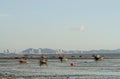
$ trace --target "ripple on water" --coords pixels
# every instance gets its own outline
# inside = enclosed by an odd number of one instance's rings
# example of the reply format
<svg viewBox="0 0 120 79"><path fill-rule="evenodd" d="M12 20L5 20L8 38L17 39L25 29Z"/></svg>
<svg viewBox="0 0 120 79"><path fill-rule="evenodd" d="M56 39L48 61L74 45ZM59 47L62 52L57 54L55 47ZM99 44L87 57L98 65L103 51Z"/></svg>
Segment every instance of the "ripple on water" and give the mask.
<svg viewBox="0 0 120 79"><path fill-rule="evenodd" d="M62 63L58 60L49 60L48 65L49 66L44 66L40 67L39 64L39 60L29 60L28 64L19 64L18 60L6 60L2 59L1 61L0 59L0 73L5 73L14 74L17 78L18 79L120 79L120 59L115 60L109 59L103 60L105 61L96 62L92 60L70 60L67 62ZM75 67L71 67L70 64L72 62L75 61L77 62L77 66Z"/></svg>

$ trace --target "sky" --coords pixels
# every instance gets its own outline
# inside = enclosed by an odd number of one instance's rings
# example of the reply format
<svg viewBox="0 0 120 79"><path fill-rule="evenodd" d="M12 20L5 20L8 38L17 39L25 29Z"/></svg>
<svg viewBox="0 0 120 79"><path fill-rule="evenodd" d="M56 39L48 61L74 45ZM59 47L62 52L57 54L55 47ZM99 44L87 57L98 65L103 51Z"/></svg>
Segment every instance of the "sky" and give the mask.
<svg viewBox="0 0 120 79"><path fill-rule="evenodd" d="M120 0L0 0L0 50L9 49L14 50L12 49L20 50L28 48L49 48L56 49L75 50L82 50L103 49L116 49L120 48L120 4L119 6Z"/></svg>

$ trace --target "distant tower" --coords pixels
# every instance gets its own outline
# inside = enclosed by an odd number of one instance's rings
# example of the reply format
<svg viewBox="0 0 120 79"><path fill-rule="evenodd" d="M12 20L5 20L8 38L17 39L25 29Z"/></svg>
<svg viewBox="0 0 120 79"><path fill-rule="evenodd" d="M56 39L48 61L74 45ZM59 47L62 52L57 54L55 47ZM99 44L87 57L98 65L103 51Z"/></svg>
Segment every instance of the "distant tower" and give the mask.
<svg viewBox="0 0 120 79"><path fill-rule="evenodd" d="M42 49L40 48L38 48L38 54L42 54Z"/></svg>
<svg viewBox="0 0 120 79"><path fill-rule="evenodd" d="M5 49L3 52L4 53L6 53Z"/></svg>
<svg viewBox="0 0 120 79"><path fill-rule="evenodd" d="M63 50L62 49L58 49L57 53L60 54L64 53L63 52Z"/></svg>
<svg viewBox="0 0 120 79"><path fill-rule="evenodd" d="M34 54L34 49L32 47L31 53Z"/></svg>
<svg viewBox="0 0 120 79"><path fill-rule="evenodd" d="M16 49L14 49L14 53L16 53Z"/></svg>
<svg viewBox="0 0 120 79"><path fill-rule="evenodd" d="M83 51L81 49L81 54L83 54Z"/></svg>
<svg viewBox="0 0 120 79"><path fill-rule="evenodd" d="M61 48L61 53L64 53L62 49Z"/></svg>
<svg viewBox="0 0 120 79"><path fill-rule="evenodd" d="M29 54L34 54L34 49L32 47L29 51Z"/></svg>
<svg viewBox="0 0 120 79"><path fill-rule="evenodd" d="M56 54L59 54L59 50L56 50Z"/></svg>
<svg viewBox="0 0 120 79"><path fill-rule="evenodd" d="M8 53L6 54L10 53L8 48L6 53Z"/></svg>

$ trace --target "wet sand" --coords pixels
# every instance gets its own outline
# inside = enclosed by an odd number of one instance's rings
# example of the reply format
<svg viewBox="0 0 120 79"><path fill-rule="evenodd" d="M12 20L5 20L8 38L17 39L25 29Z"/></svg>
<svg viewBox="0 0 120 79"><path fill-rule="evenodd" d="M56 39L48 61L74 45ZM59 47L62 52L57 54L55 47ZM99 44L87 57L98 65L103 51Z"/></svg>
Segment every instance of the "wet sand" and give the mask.
<svg viewBox="0 0 120 79"><path fill-rule="evenodd" d="M96 62L92 59L70 59L66 62L62 63L57 59L49 59L48 62L48 66L39 66L39 60L37 59L29 59L27 64L19 64L19 59L1 59L0 62L0 73L4 75L5 75L6 72L8 75L12 75L17 79L120 79L120 59L105 59L104 61L100 61ZM77 62L77 66L76 67L72 67L71 68L70 63L74 61Z"/></svg>

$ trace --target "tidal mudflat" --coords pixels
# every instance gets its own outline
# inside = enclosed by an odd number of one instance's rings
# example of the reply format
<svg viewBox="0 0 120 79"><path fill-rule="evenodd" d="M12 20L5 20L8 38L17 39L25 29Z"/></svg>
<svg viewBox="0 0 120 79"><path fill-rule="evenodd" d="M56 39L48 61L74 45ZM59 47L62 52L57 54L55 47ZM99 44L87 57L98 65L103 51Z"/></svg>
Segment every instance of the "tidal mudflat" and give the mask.
<svg viewBox="0 0 120 79"><path fill-rule="evenodd" d="M99 61L97 62L92 59L68 59L68 61L66 62L61 63L60 60L56 59L49 59L48 62L48 66L39 66L39 60L37 59L29 59L27 64L21 64L17 61L19 61L19 59L0 59L0 78L2 78L4 76L14 76L14 78L19 79L120 79L120 59L106 59L102 61ZM76 62L77 64L77 66L75 67L71 67L70 64L72 62Z"/></svg>

